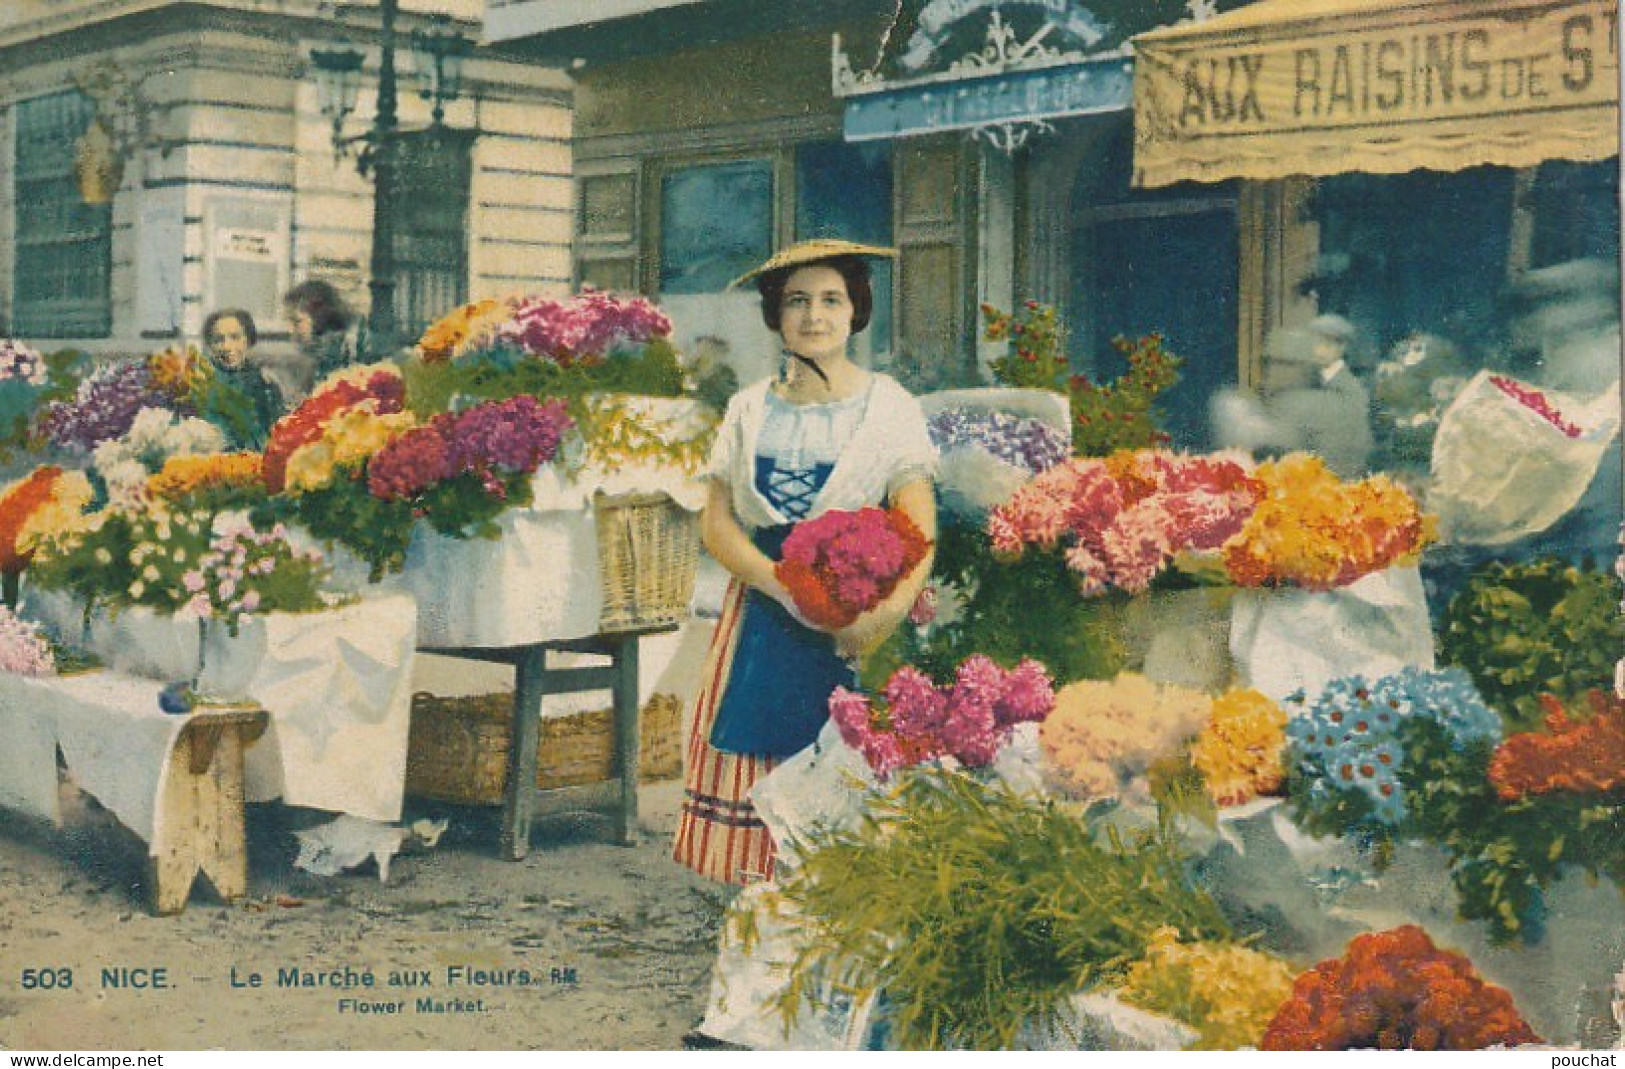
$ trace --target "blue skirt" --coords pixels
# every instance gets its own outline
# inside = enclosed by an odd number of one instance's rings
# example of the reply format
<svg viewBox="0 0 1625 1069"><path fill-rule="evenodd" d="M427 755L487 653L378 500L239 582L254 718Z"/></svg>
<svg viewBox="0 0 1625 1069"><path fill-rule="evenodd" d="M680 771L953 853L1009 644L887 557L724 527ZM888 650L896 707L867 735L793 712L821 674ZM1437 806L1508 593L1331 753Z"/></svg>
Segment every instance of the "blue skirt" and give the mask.
<svg viewBox="0 0 1625 1069"><path fill-rule="evenodd" d="M851 665L837 653L832 635L803 626L777 601L754 589L747 592L732 668L718 708L709 744L726 753L787 757L812 745L828 717L828 699L837 686L856 687L856 675ZM779 560L783 542L794 525L782 525L758 530L751 539L770 559Z"/></svg>

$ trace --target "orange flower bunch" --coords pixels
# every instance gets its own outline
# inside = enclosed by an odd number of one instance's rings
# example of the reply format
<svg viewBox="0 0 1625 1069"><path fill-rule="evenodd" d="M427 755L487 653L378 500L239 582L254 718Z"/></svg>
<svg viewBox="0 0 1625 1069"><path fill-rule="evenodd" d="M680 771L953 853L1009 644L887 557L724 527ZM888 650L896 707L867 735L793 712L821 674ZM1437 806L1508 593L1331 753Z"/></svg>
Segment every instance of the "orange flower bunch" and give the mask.
<svg viewBox="0 0 1625 1069"><path fill-rule="evenodd" d="M1280 793L1285 774L1281 759L1286 742L1286 713L1277 703L1253 688L1235 688L1215 699L1208 721L1191 747L1191 763L1201 773L1207 791L1217 806L1241 805L1256 797Z"/></svg>
<svg viewBox="0 0 1625 1069"><path fill-rule="evenodd" d="M32 548L24 549L21 544L24 527L36 512L51 500L56 483L63 474L62 468L47 465L37 468L30 474L7 489L0 498L0 573L17 574L26 568L32 557Z"/></svg>
<svg viewBox="0 0 1625 1069"><path fill-rule="evenodd" d="M510 317L514 309L513 301L502 298L488 298L457 308L428 327L416 345L420 359L430 363L439 363L455 359L471 349L492 340L496 328Z"/></svg>
<svg viewBox="0 0 1625 1069"><path fill-rule="evenodd" d="M1464 955L1439 949L1419 926L1407 926L1359 936L1350 941L1342 958L1323 962L1297 978L1290 997L1272 1020L1259 1046L1264 1050L1471 1050L1540 1042L1539 1038L1520 1016L1507 990L1483 980Z"/></svg>
<svg viewBox="0 0 1625 1069"><path fill-rule="evenodd" d="M1295 452L1277 461L1261 464L1253 475L1264 485L1264 496L1240 532L1223 547L1226 570L1238 585L1250 587L1288 585L1324 591L1343 586L1393 565L1408 562L1436 537L1432 516L1424 515L1410 493L1387 476L1377 475L1355 483L1341 482L1317 456Z"/></svg>
<svg viewBox="0 0 1625 1069"><path fill-rule="evenodd" d="M1548 733L1528 732L1511 735L1500 744L1489 763L1489 778L1500 798L1507 801L1556 792L1605 792L1625 787L1625 700L1597 689L1587 692L1593 715L1583 722L1570 719L1558 698L1549 694L1541 696Z"/></svg>
<svg viewBox="0 0 1625 1069"><path fill-rule="evenodd" d="M147 367L153 386L177 398L185 398L209 376L209 370L197 349L190 347L172 347L150 355L147 359Z"/></svg>
<svg viewBox="0 0 1625 1069"><path fill-rule="evenodd" d="M244 452L228 454L174 456L166 460L162 469L148 479L147 488L150 495L155 499L173 500L205 490L252 486L262 481L262 457L259 453Z"/></svg>

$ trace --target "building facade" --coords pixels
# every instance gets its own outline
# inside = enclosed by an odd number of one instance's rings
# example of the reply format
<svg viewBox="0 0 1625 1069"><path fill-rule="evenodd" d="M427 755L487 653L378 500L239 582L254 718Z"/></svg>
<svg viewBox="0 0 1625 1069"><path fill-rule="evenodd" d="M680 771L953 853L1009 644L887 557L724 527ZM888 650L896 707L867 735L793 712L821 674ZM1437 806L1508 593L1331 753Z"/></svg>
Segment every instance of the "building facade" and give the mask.
<svg viewBox="0 0 1625 1069"><path fill-rule="evenodd" d="M310 0L23 0L0 11L0 51L7 73L0 86L0 248L0 315L11 334L42 347L131 354L198 337L204 317L217 306L248 309L270 347L286 344L280 297L292 283L308 278L329 279L361 312L366 310L374 190L349 153L339 157L331 117L323 113L311 59L314 50L352 47L365 55L354 113L337 135L353 139L372 122L380 57L378 3L337 5ZM396 312L404 334L467 298L508 291L563 291L571 281L571 113L569 81L559 72L477 51L466 62L461 90L436 128L417 82L402 74ZM479 4L454 0L401 0L397 55L404 68L413 32L433 28L479 38Z"/></svg>

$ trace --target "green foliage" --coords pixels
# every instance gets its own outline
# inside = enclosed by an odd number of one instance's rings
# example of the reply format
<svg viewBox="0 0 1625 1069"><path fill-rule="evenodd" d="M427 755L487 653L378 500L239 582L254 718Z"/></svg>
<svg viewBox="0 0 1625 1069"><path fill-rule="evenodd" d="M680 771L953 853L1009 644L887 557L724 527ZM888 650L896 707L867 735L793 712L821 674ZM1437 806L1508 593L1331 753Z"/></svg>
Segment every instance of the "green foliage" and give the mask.
<svg viewBox="0 0 1625 1069"><path fill-rule="evenodd" d="M980 652L1007 669L1029 656L1046 665L1058 686L1081 679L1108 679L1118 674L1128 658L1121 636L1121 608L1126 598L1118 593L1084 599L1059 554L1028 553L1015 563L996 559L980 526L944 521L939 531L933 582L964 592L965 601L951 622L921 630L905 623L864 665L864 686L876 689L897 667L911 663L938 679L950 679L958 663Z"/></svg>
<svg viewBox="0 0 1625 1069"><path fill-rule="evenodd" d="M250 514L257 528L276 521L301 524L314 536L326 543L343 545L369 565L369 581L378 582L387 572L398 572L404 567L406 552L410 544L415 519L411 503L378 499L368 491L365 481L354 472L340 468L327 486L298 494L269 497Z"/></svg>
<svg viewBox="0 0 1625 1069"><path fill-rule="evenodd" d="M1167 445L1169 437L1159 429L1163 414L1155 407L1159 397L1177 383L1182 359L1165 349L1161 334L1152 334L1132 342L1119 336L1112 343L1127 362L1127 371L1110 383L1096 384L1086 376L1074 376L1070 383L1074 455L1104 457L1122 449L1141 449Z"/></svg>
<svg viewBox="0 0 1625 1069"><path fill-rule="evenodd" d="M116 609L139 605L164 614L173 613L191 598L180 580L209 548L211 516L200 513L179 513L165 519L119 509L105 513L98 528L44 547L37 554L29 570L29 582L43 589L66 591L84 600L88 611L101 604Z"/></svg>
<svg viewBox="0 0 1625 1069"><path fill-rule="evenodd" d="M1027 299L1012 313L1005 312L990 304L982 304L981 309L984 320L984 338L989 341L1009 340L1009 349L1005 354L992 360L991 367L995 382L1002 386L1017 388L1036 388L1065 393L1068 371L1068 363L1063 340L1064 334L1053 306Z"/></svg>
<svg viewBox="0 0 1625 1069"><path fill-rule="evenodd" d="M1509 732L1537 730L1543 720L1538 695L1551 692L1568 705L1592 688L1611 688L1615 661L1625 647L1625 618L1618 609L1623 594L1620 579L1604 571L1582 569L1552 557L1525 563L1494 562L1476 571L1448 607L1439 635L1439 657L1445 663L1464 667L1488 703L1501 714Z"/></svg>
<svg viewBox="0 0 1625 1069"><path fill-rule="evenodd" d="M814 832L802 863L783 883L782 896L810 920L814 937L799 955L779 1008L792 1023L813 984L826 981L855 990L860 1000L883 986L899 1046L905 1049L1009 1049L1023 1026L1050 1027L1073 993L1121 978L1160 927L1172 926L1191 939L1229 939L1228 925L1210 897L1190 886L1181 861L1169 843L1148 832L1127 843L1113 827L1098 827L1048 800L1038 800L958 774L922 768L904 772L890 792L873 803L869 818L857 830Z"/></svg>
<svg viewBox="0 0 1625 1069"><path fill-rule="evenodd" d="M552 361L530 357L515 349L495 349L449 362L410 361L403 368L408 408L424 418L457 406L458 399L499 400L525 394L541 397L561 397L571 400L572 416L580 416L578 400L588 393L627 393L657 396L679 396L683 393L684 375L675 348L665 339L654 339L634 351L613 353L601 361L562 366Z"/></svg>

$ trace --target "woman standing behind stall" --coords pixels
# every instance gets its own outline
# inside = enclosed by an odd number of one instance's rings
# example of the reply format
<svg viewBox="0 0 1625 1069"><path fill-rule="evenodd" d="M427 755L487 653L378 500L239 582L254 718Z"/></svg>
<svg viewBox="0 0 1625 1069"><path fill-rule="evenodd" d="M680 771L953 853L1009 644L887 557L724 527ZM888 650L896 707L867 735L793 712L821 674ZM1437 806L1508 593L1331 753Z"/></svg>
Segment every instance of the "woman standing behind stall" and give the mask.
<svg viewBox="0 0 1625 1069"><path fill-rule="evenodd" d="M257 329L251 314L241 309L221 309L210 314L204 322L203 335L213 372L213 381L200 402L200 415L221 427L234 449L263 450L271 427L286 410L281 392L265 375L253 357L252 351L257 342Z"/></svg>
<svg viewBox="0 0 1625 1069"><path fill-rule="evenodd" d="M313 386L335 371L356 362L361 348L359 342L351 336L352 312L335 287L327 282L314 278L296 284L283 297L284 310L298 353L298 362L289 372L290 402L296 403L309 394Z"/></svg>
<svg viewBox="0 0 1625 1069"><path fill-rule="evenodd" d="M784 538L796 523L832 509L851 510L884 504L904 510L929 540L935 538L934 455L920 406L893 378L858 366L848 355L848 339L868 325L873 303L866 257L896 255L891 250L826 239L791 245L740 280L756 279L764 321L782 340L782 366L778 376L743 389L729 402L710 463L710 496L701 522L705 547L733 576L705 665L686 761L686 790L673 856L711 879L737 884L772 875L772 839L748 800L749 789L778 762L812 744L828 716L827 699L835 687L856 685L849 658L879 642L901 622L930 573L929 554L884 602L837 633L824 632L803 621L774 569Z"/></svg>

